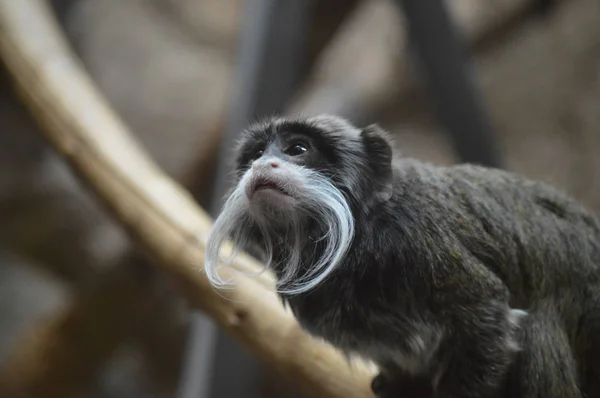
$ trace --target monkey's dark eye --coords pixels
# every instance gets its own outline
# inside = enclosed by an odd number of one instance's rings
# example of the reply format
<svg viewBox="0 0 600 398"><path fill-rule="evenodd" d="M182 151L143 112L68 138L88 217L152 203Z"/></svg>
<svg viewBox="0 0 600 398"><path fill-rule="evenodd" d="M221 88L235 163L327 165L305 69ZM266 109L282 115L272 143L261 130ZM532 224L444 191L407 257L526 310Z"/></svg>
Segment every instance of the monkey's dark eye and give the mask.
<svg viewBox="0 0 600 398"><path fill-rule="evenodd" d="M302 154L306 152L307 150L306 146L300 143L297 143L292 145L287 149L286 149L285 153L290 156L297 156Z"/></svg>
<svg viewBox="0 0 600 398"><path fill-rule="evenodd" d="M257 150L252 157L252 159L250 160L254 161L258 159L262 156L264 151L262 150Z"/></svg>

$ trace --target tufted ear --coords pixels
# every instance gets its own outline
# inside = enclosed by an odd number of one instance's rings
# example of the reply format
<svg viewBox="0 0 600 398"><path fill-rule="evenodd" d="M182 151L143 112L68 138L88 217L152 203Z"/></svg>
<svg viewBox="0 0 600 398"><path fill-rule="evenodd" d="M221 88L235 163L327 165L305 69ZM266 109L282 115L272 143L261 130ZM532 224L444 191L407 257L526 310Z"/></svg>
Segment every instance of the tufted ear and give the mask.
<svg viewBox="0 0 600 398"><path fill-rule="evenodd" d="M368 162L367 163L369 170L369 176L375 184L376 195L378 199L385 201L391 197L393 187L392 162L393 155L391 141L387 133L375 123L364 128L361 132L361 136Z"/></svg>

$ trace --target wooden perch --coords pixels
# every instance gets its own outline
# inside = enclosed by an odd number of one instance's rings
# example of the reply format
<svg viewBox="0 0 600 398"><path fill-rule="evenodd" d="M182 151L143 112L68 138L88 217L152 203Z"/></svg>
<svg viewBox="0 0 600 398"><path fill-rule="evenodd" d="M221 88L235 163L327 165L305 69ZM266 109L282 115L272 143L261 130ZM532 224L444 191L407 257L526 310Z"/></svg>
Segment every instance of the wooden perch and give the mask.
<svg viewBox="0 0 600 398"><path fill-rule="evenodd" d="M141 322L156 314L157 297L149 294L143 277L147 270L127 264L100 278L99 282L74 297L68 309L36 329L34 333L30 333L17 345L16 356L9 358L0 379L0 396L18 398L54 397L67 398L80 396L82 388L92 379L123 341L135 333ZM133 279L138 283L130 283Z"/></svg>
<svg viewBox="0 0 600 398"><path fill-rule="evenodd" d="M162 382L176 380L180 365L181 333L174 333L173 303L155 283L159 277L154 267L150 267L145 258L136 252L132 252L120 260L119 266L107 270L74 294L69 306L17 340L9 357L4 361L0 375L0 397L25 398L50 397L77 398L118 349L129 343L141 348L143 352L150 353L149 360L150 370L157 374L152 378Z"/></svg>
<svg viewBox="0 0 600 398"><path fill-rule="evenodd" d="M181 280L189 299L215 319L217 323L253 352L270 362L284 374L297 381L310 393L324 397L370 397L369 381L372 374L365 365L360 363L350 367L342 355L329 346L312 338L301 330L291 315L283 309L272 290L272 279L265 273L260 279L236 278L234 288L226 291L215 291L206 278L202 269L204 246L213 221L197 207L189 195L157 168L136 144L119 118L112 111L71 53L46 3L41 0L0 0L0 52L21 96L42 127L50 142L139 244L147 250L163 267ZM260 265L247 255L240 255L233 265L240 270L256 272ZM231 270L223 270L226 276L233 275Z"/></svg>

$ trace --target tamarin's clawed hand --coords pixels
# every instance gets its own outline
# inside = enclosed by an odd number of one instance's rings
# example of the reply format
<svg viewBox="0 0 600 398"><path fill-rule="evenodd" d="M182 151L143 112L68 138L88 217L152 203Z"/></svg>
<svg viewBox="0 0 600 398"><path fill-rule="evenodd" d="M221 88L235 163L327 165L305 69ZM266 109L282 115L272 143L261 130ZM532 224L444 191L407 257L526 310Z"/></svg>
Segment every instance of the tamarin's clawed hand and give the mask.
<svg viewBox="0 0 600 398"><path fill-rule="evenodd" d="M217 272L220 246L229 239L240 249L256 251L276 276L278 294L307 332L324 339L350 356L357 355L375 362L386 377L374 379L373 387L382 398L395 397L484 398L499 396L519 398L600 398L600 218L560 191L509 172L468 165L441 167L395 156L388 135L374 124L361 129L338 117L325 115L307 118L271 118L246 128L236 150L236 184L216 221L208 243L205 264L208 277L217 287L224 283Z"/></svg>

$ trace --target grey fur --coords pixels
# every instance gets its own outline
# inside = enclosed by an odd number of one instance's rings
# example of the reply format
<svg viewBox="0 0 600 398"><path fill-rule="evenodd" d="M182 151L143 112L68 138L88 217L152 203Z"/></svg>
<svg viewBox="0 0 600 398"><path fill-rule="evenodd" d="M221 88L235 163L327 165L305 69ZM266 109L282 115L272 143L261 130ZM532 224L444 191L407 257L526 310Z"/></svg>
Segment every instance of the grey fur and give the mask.
<svg viewBox="0 0 600 398"><path fill-rule="evenodd" d="M565 194L541 182L532 181L512 173L470 165L442 167L393 155L389 137L375 125L360 129L333 115L310 119L268 119L247 129L238 148L238 179L249 170L243 154L255 144L273 142L288 130L308 130L323 148L335 147L317 169L343 193L354 218L353 240L340 265L313 289L296 294L282 294L282 300L289 305L302 327L350 355L358 355L377 362L383 374L377 379L377 391L384 397L406 396L402 392L419 390L422 396L479 398L497 396L534 398L600 397L600 219ZM287 247L288 251L297 251L308 268L321 248L310 236L322 233L309 223L298 248ZM262 246L250 223L237 225L245 243ZM274 250L275 275L283 275L286 263ZM281 155L284 161L301 162Z"/></svg>

